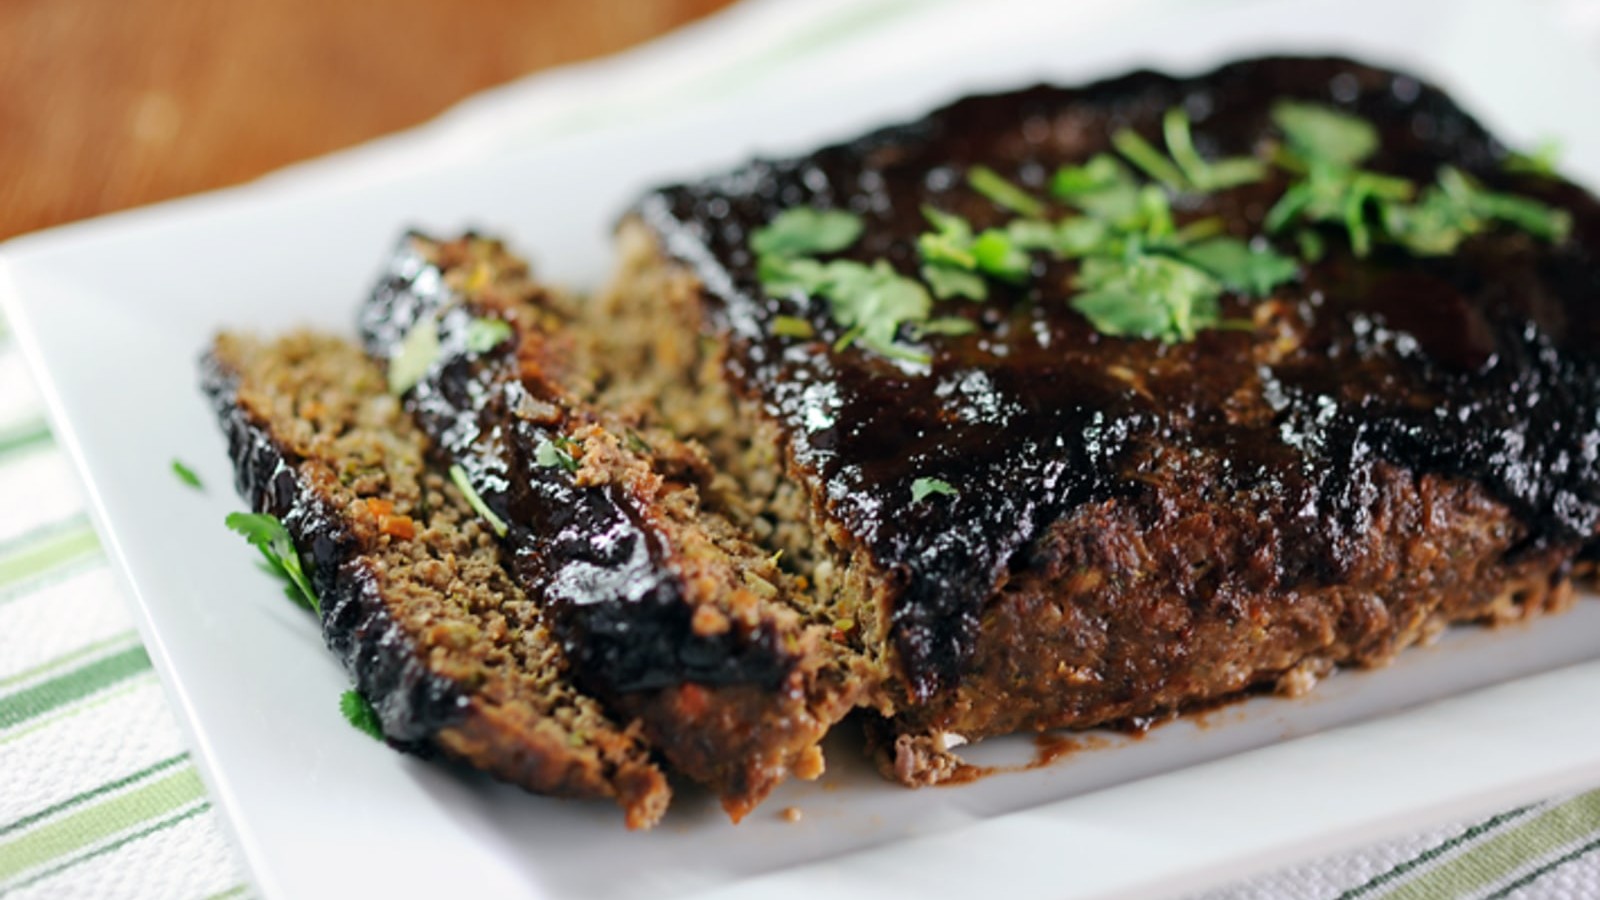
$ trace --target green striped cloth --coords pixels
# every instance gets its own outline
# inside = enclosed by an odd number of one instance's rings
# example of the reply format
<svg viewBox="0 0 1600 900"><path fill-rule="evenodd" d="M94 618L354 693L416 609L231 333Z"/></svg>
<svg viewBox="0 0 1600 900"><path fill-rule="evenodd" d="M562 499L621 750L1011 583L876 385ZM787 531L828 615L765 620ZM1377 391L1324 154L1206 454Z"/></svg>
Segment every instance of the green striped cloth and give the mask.
<svg viewBox="0 0 1600 900"><path fill-rule="evenodd" d="M247 892L244 874L200 779L87 516L78 482L66 454L55 446L23 361L0 323L0 897L13 898L193 898L241 896Z"/></svg>

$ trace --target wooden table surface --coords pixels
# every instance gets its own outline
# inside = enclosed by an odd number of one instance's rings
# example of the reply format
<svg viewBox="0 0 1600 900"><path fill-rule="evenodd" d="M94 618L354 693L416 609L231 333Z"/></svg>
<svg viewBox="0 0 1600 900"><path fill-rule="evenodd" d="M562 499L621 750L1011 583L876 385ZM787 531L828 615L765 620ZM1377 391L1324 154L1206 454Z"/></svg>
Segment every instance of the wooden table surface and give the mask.
<svg viewBox="0 0 1600 900"><path fill-rule="evenodd" d="M617 51L714 11L731 0L101 0L0 0L0 239L66 221L247 180L273 169L424 121L471 93L538 69Z"/></svg>

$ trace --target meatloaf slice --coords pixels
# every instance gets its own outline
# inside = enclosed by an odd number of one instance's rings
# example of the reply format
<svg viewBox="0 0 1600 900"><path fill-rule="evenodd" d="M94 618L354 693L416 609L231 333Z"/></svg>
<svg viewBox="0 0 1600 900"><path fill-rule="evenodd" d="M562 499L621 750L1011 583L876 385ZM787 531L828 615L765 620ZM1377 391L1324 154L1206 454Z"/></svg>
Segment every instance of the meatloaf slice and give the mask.
<svg viewBox="0 0 1600 900"><path fill-rule="evenodd" d="M595 387L585 378L588 339L561 298L532 283L526 266L496 242L471 236L446 243L411 234L396 248L387 273L361 312L361 327L368 353L383 364L442 465L452 466L496 523L511 573L544 610L549 628L566 653L575 683L622 715L640 720L644 734L676 770L713 788L736 821L788 774L814 778L823 768L819 740L855 703L851 661L828 640L828 629L805 622L806 587L708 500L716 479L702 451L585 402Z"/></svg>
<svg viewBox="0 0 1600 900"><path fill-rule="evenodd" d="M949 738L1097 724L1159 713L1263 684L1303 687L1333 664L1376 665L1450 621L1509 619L1566 604L1572 562L1594 542L1600 505L1600 203L1577 185L1510 163L1508 150L1439 90L1408 76L1340 59L1248 60L1190 79L1143 72L1081 88L1042 87L961 101L928 116L798 158L763 162L647 195L621 225L622 272L602 300L615 392L681 435L702 441L741 488L746 518L816 590L816 609L875 670L867 700L885 714L890 769L912 784L941 778ZM1185 234L1233 236L1241 264L1288 259L1290 276L1218 287L1213 327L1145 337L1098 324L1083 312L1087 283L1104 283L1100 304L1192 300L1200 274L1178 264ZM920 325L874 335L860 324L925 288L957 265ZM1176 157L1243 160L1246 178L1196 190L1159 147ZM1093 272L1070 241L1128 228L1111 218L1148 220ZM975 273L973 236L992 228L991 249L1040 241ZM1282 122L1296 114L1323 156L1306 163ZM778 237L816 245L815 259L785 259ZM1126 195L1128 211L1105 213L1106 202Z"/></svg>
<svg viewBox="0 0 1600 900"><path fill-rule="evenodd" d="M376 710L389 743L420 753L440 753L534 792L612 799L624 808L629 828L647 828L661 817L671 793L636 722L614 718L572 682L571 671L540 607L503 569L494 536L453 483L425 460L429 443L386 389L383 372L349 342L302 332L268 344L236 335L221 335L203 364L204 383L228 439L239 491L254 509L280 518L310 571L325 637Z"/></svg>

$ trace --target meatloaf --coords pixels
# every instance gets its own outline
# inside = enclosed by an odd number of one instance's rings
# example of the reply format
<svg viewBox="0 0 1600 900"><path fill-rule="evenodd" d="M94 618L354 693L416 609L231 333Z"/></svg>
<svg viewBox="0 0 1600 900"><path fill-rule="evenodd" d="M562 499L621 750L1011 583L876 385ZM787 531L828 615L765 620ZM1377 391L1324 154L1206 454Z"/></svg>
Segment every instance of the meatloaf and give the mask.
<svg viewBox="0 0 1600 900"><path fill-rule="evenodd" d="M204 384L226 434L240 492L254 508L280 520L307 564L324 635L375 709L390 744L426 755L444 754L535 792L612 799L624 808L629 827L647 827L659 819L670 797L669 785L635 723L617 719L573 685L569 663L542 620L539 604L520 589L502 567L494 536L453 483L425 460L427 442L387 390L383 374L353 343L298 333L269 344L232 334L219 337L204 363Z"/></svg>
<svg viewBox="0 0 1600 900"><path fill-rule="evenodd" d="M342 389L383 416L349 438L399 441L422 492L364 479L392 464L344 448L341 426L318 439L324 390L294 401L241 401L241 339L221 342L208 369L247 497L287 520L324 593L356 597L404 636L365 651L351 624L328 629L395 739L433 744L533 787L620 797L635 823L652 821L666 797L652 759L710 786L737 820L785 777L820 772L819 739L848 711L861 709L885 773L909 785L937 783L956 771L951 745L1001 733L1137 722L1261 687L1299 694L1338 665L1375 666L1453 622L1497 623L1566 607L1600 523L1600 204L1538 160L1514 155L1439 90L1410 76L1339 59L1264 58L1181 79L1147 71L1079 88L1038 87L974 99L803 157L767 161L646 194L619 224L619 271L600 295L580 303L540 286L498 240L406 235L359 315L367 363L348 362L348 346L306 337L290 371L318 371L324 357L365 376ZM372 496L410 517L446 516L462 575L420 594L460 628L422 628L389 547L413 559L416 540L375 534L352 499ZM570 755L483 726L470 743L448 737L499 678L526 688L527 728L581 720ZM501 759L550 760L567 778L504 771Z"/></svg>
<svg viewBox="0 0 1600 900"><path fill-rule="evenodd" d="M1071 90L1046 86L961 101L919 120L793 159L769 160L646 195L620 226L621 273L603 297L608 362L645 420L702 443L739 485L748 524L812 585L812 603L875 674L867 690L886 769L909 784L936 781L951 772L950 743L1019 730L1080 728L1161 713L1265 684L1300 691L1336 664L1377 665L1450 622L1507 620L1568 604L1573 566L1593 540L1600 511L1599 208L1590 194L1510 152L1442 92L1412 77L1343 60L1274 58L1242 62L1190 79L1143 72ZM1215 238L1233 256L1226 266L1191 249ZM1138 303L1170 305L1151 325Z"/></svg>

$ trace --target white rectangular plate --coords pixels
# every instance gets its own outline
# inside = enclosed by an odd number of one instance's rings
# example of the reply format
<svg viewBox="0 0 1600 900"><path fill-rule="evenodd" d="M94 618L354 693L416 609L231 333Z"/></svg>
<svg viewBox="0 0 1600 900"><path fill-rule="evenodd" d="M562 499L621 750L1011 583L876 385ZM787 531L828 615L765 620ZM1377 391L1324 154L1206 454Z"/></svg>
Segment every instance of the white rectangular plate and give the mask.
<svg viewBox="0 0 1600 900"><path fill-rule="evenodd" d="M1519 3L1306 2L1173 5L1074 38L1045 26L1069 18L1051 5L972 4L961 46L901 46L881 40L871 57L838 53L728 87L719 98L574 134L375 171L359 158L301 178L192 200L23 239L4 247L0 295L42 382L59 432L88 481L104 538L136 602L145 638L264 896L275 898L436 895L661 897L763 889L774 896L986 895L999 882L1023 895L1111 896L1188 889L1425 824L1600 781L1600 604L1586 601L1564 618L1492 632L1464 628L1383 672L1337 675L1307 701L1262 699L1075 755L1052 767L957 788L908 791L878 780L844 734L830 744L830 770L820 783L787 785L743 826L729 826L708 796L686 786L661 828L630 835L609 805L549 800L388 752L345 725L335 706L347 679L323 648L314 624L256 572L249 547L220 526L234 500L220 436L196 389L195 358L219 326L277 330L301 323L349 331L356 303L403 225L446 231L469 224L508 235L557 282L593 287L609 269L609 223L647 185L732 164L754 152L789 152L919 112L972 88L1087 79L1147 63L1191 71L1249 52L1330 49L1413 69L1442 83L1510 139L1561 136L1575 174L1600 184L1600 76L1531 6ZM167 471L174 456L192 463L211 488L203 495L180 487ZM1028 756L1021 738L977 748L985 759ZM805 813L798 825L776 817L788 805Z"/></svg>

